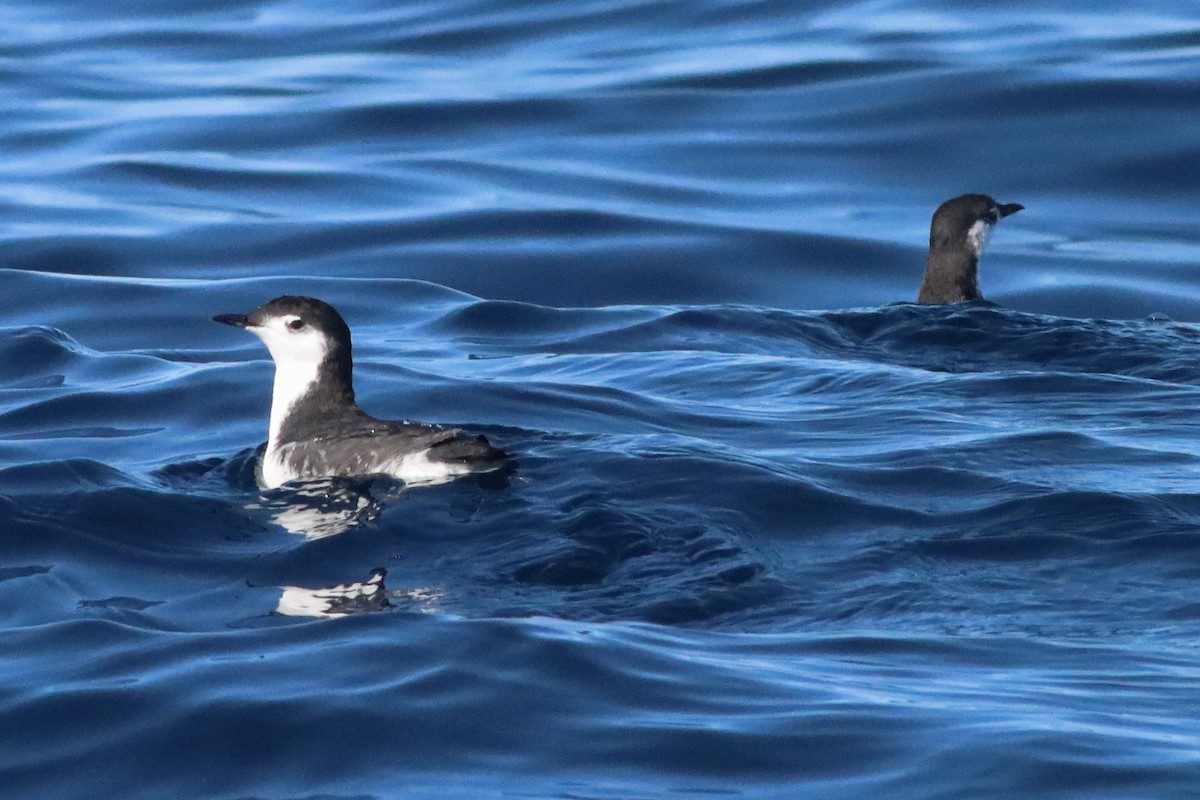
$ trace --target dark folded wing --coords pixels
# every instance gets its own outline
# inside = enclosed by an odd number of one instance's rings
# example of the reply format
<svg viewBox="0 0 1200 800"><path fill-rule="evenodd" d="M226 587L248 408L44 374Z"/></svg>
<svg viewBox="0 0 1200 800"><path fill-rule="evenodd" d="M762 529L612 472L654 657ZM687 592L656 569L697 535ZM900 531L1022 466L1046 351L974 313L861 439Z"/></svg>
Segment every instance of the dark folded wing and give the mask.
<svg viewBox="0 0 1200 800"><path fill-rule="evenodd" d="M508 458L505 452L492 446L482 435L471 435L459 429L428 424L373 420L352 431L343 430L338 438L322 438L288 445L288 456L301 470L318 474L332 472L344 474L366 474L378 471L383 464L406 455L425 453L430 460L463 465L473 470L491 470L503 465Z"/></svg>

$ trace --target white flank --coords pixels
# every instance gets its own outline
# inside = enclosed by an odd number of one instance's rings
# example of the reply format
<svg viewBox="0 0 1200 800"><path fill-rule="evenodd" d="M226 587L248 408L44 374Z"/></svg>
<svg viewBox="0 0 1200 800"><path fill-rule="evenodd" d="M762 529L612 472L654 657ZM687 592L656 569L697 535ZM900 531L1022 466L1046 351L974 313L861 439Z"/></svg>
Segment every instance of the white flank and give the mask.
<svg viewBox="0 0 1200 800"><path fill-rule="evenodd" d="M472 471L467 464L456 464L432 460L428 457L429 449L417 452L406 454L383 463L378 468L370 471L389 475L410 485L417 484L433 484L447 482L458 476L464 475Z"/></svg>
<svg viewBox="0 0 1200 800"><path fill-rule="evenodd" d="M429 459L429 449L408 453L391 458L372 461L368 458L361 458L349 465L327 465L325 472L317 472L309 463L289 464L294 446L291 442L277 447L270 443L261 463L260 483L263 488L275 488L298 478L307 479L352 474L364 475L375 474L384 474L410 485L429 485L449 482L455 478L473 472L469 464L451 463Z"/></svg>

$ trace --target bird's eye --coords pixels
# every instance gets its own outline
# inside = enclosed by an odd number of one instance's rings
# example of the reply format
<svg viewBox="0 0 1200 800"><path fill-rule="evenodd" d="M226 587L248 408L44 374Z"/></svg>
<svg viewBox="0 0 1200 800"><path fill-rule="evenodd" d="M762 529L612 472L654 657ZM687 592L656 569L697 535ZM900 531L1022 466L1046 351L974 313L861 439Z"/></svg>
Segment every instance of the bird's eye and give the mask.
<svg viewBox="0 0 1200 800"><path fill-rule="evenodd" d="M291 320L286 324L288 328L293 331L298 331L304 328L305 324L304 320L298 318Z"/></svg>
<svg viewBox="0 0 1200 800"><path fill-rule="evenodd" d="M989 223L994 225L998 223L999 217L999 213L997 209L994 208L989 210L986 218Z"/></svg>

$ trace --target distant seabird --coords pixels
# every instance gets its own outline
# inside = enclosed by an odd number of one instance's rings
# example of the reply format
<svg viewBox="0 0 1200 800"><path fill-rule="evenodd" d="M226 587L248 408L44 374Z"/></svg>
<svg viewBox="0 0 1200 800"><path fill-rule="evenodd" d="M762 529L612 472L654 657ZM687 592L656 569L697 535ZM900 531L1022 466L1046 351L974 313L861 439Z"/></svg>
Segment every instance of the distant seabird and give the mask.
<svg viewBox="0 0 1200 800"><path fill-rule="evenodd" d="M1000 204L989 196L981 194L966 194L947 201L939 206L932 217L929 249L923 281L918 296L918 303L943 304L982 299L978 286L978 260L991 232L999 220L1023 209L1021 204Z"/></svg>

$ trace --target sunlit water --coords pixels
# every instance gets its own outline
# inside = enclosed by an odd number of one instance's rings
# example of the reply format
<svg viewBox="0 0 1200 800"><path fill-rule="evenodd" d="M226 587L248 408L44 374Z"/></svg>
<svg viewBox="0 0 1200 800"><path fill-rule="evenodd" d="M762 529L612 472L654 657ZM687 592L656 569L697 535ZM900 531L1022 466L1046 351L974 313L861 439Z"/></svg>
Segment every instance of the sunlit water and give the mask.
<svg viewBox="0 0 1200 800"><path fill-rule="evenodd" d="M0 8L0 248L0 795L51 798L688 798L1194 797L1200 781L1200 427L1200 229L1194 211L1200 183L1200 25L1177 4L932 3L355 2L9 3ZM257 490L254 451L265 437L272 365L258 340L209 320L288 292L313 294L339 307L355 332L359 400L376 415L463 424L517 455L512 478L414 488L374 478ZM997 229L980 270L987 302L940 309L913 306L932 208L966 190L1027 206Z"/></svg>

